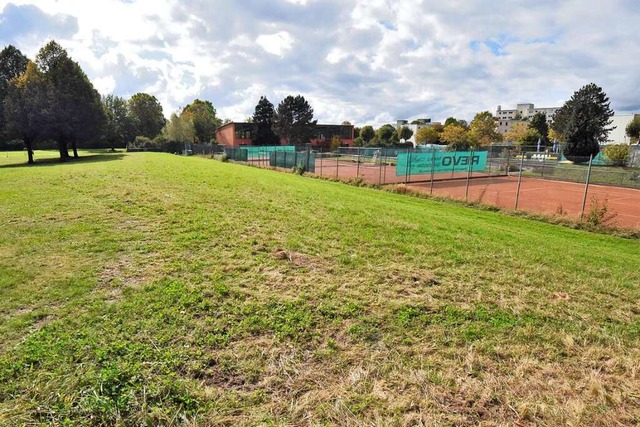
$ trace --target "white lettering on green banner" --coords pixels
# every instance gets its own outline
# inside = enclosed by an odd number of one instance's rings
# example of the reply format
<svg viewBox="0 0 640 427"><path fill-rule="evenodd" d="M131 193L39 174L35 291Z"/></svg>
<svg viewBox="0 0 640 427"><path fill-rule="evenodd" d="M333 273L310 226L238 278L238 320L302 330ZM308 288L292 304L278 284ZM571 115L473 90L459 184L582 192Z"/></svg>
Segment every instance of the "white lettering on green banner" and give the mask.
<svg viewBox="0 0 640 427"><path fill-rule="evenodd" d="M396 176L415 175L419 175L435 173L456 172L480 172L486 170L487 158L487 151L471 152L445 152L439 151L430 153L415 152L407 153L398 153L396 169Z"/></svg>

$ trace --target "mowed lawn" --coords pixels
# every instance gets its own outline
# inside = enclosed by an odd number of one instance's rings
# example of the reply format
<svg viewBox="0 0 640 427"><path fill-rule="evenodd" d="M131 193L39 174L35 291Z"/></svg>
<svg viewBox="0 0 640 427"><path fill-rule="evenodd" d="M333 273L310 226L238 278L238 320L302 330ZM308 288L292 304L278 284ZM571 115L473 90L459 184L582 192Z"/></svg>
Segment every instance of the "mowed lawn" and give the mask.
<svg viewBox="0 0 640 427"><path fill-rule="evenodd" d="M590 233L450 204L201 158L149 153L84 154L83 161L23 166L24 155L0 160L0 425L352 425L632 425L640 423L640 241Z"/></svg>

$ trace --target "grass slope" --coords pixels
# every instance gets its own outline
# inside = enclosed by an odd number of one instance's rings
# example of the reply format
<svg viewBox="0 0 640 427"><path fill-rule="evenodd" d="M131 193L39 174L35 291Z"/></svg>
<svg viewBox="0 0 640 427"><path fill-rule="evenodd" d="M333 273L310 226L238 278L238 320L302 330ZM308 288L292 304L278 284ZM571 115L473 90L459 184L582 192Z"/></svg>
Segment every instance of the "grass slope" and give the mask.
<svg viewBox="0 0 640 427"><path fill-rule="evenodd" d="M205 159L146 153L117 153L70 163L23 167L4 160L0 172L0 425L453 425L499 425L628 425L640 422L639 372L640 349L640 242L598 235L478 210Z"/></svg>

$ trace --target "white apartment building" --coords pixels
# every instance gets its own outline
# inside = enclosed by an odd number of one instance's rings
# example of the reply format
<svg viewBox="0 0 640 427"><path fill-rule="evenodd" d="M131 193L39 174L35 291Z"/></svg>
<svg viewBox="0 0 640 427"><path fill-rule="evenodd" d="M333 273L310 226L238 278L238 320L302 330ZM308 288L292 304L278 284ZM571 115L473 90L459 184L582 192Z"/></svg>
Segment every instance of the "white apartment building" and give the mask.
<svg viewBox="0 0 640 427"><path fill-rule="evenodd" d="M425 119L417 119L412 121L415 123L409 123L408 120L397 120L396 125L396 129L400 129L401 127L405 126L412 130L413 134L411 138L406 142L411 142L415 147L415 136L418 130L424 127L429 127L442 124L439 122L432 122L430 118Z"/></svg>
<svg viewBox="0 0 640 427"><path fill-rule="evenodd" d="M640 114L636 113L614 113L614 116L612 118L612 123L610 126L616 128L609 132L608 141L606 142L613 144L623 144L621 143L629 144L631 143L630 139L626 134L626 127L635 117L640 115Z"/></svg>
<svg viewBox="0 0 640 427"><path fill-rule="evenodd" d="M517 104L516 109L508 110L503 110L499 104L496 113L496 118L498 131L504 135L507 133L513 124L527 121L537 113L545 113L547 118L547 123L550 125L556 112L560 107L553 107L537 108L531 103L524 103L520 104Z"/></svg>

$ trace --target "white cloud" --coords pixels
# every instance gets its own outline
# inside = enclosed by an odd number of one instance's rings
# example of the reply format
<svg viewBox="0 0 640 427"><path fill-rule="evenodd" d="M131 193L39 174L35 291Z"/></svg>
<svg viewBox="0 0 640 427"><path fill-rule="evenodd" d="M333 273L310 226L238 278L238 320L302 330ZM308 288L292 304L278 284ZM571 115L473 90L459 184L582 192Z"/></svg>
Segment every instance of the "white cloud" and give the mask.
<svg viewBox="0 0 640 427"><path fill-rule="evenodd" d="M526 101L542 106L558 106L582 85L591 82L601 85L611 98L614 109L640 111L640 75L637 64L640 46L628 31L640 22L640 12L632 0L590 4L588 8L580 0L524 2L519 0L499 9L475 1L439 2L400 0L275 0L269 3L255 0L155 0L80 2L73 0L0 0L0 21L9 5L12 19L21 13L30 26L0 25L0 41L14 44L32 58L49 38L55 38L83 68L99 90L127 97L140 90L153 94L162 102L166 115L197 98L211 100L221 116L240 121L250 114L262 94L276 104L286 95L302 94L310 101L320 122L342 122L378 125L401 118L429 117L440 121L451 115L470 120L474 113Z"/></svg>
<svg viewBox="0 0 640 427"><path fill-rule="evenodd" d="M293 44L293 39L289 33L285 31L281 31L274 34L268 35L261 35L257 37L256 42L259 45L267 52L279 56L283 56L284 53L290 50Z"/></svg>

